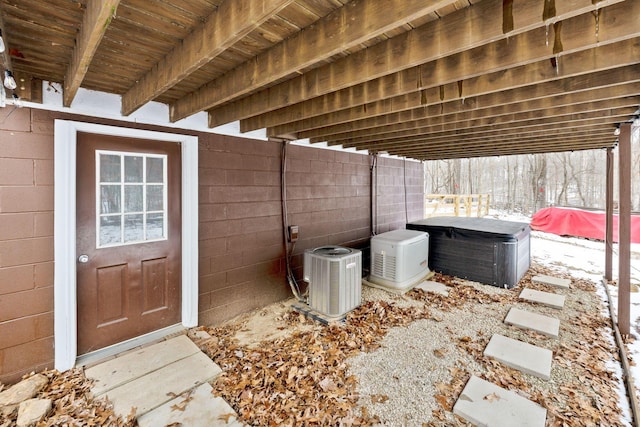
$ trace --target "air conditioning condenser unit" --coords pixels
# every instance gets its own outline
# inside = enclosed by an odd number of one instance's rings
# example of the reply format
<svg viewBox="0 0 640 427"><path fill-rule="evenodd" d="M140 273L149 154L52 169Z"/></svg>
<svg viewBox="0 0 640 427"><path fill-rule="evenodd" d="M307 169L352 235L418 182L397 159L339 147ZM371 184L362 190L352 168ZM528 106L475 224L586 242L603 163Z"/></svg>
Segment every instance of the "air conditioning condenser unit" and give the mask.
<svg viewBox="0 0 640 427"><path fill-rule="evenodd" d="M309 283L309 305L311 309L330 317L341 317L361 304L362 269L362 261L361 251L354 249L338 246L324 246L305 251L303 272L305 281Z"/></svg>
<svg viewBox="0 0 640 427"><path fill-rule="evenodd" d="M428 233L411 230L398 229L377 235L371 238L371 261L369 282L382 288L403 292L409 289L430 272L428 267L429 247L429 238Z"/></svg>

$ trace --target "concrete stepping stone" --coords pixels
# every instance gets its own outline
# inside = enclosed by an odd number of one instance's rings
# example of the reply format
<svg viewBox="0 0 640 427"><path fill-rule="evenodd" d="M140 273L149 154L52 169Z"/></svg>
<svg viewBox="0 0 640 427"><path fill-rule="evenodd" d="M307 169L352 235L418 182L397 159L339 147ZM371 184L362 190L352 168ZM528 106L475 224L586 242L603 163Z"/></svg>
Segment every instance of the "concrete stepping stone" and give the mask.
<svg viewBox="0 0 640 427"><path fill-rule="evenodd" d="M427 280L414 287L417 289L421 289L428 292L439 294L444 296L448 296L449 292L449 287L441 283Z"/></svg>
<svg viewBox="0 0 640 427"><path fill-rule="evenodd" d="M495 359L513 368L546 380L550 378L552 359L552 351L542 348L520 341L509 338L498 334L494 334L484 351L484 355Z"/></svg>
<svg viewBox="0 0 640 427"><path fill-rule="evenodd" d="M93 367L86 369L85 374L96 381L91 391L97 396L109 390L161 368L168 364L200 352L199 348L185 335L181 335L141 349L131 351Z"/></svg>
<svg viewBox="0 0 640 427"><path fill-rule="evenodd" d="M135 413L138 417L163 404L172 398L205 382L211 381L221 373L221 369L208 357L202 351L169 364L132 381L125 383L104 393L113 403L115 412L119 415L124 416L128 415L133 407L137 408Z"/></svg>
<svg viewBox="0 0 640 427"><path fill-rule="evenodd" d="M532 282L534 283L552 286L560 288L568 289L570 287L571 279L560 278L546 275L537 275L532 278Z"/></svg>
<svg viewBox="0 0 640 427"><path fill-rule="evenodd" d="M539 291L527 288L522 290L518 298L533 302L538 303L554 308L558 309L562 309L564 305L565 300L565 296L547 292Z"/></svg>
<svg viewBox="0 0 640 427"><path fill-rule="evenodd" d="M557 338L559 333L560 320L556 318L534 313L514 307L512 307L508 313L504 321L505 324L512 325L524 329L530 329L553 338Z"/></svg>
<svg viewBox="0 0 640 427"><path fill-rule="evenodd" d="M237 415L233 409L224 399L211 395L212 387L207 382L184 394L141 416L137 419L139 427L151 427L171 425L177 425L193 427L202 427L221 426L238 427L246 425L239 421Z"/></svg>
<svg viewBox="0 0 640 427"><path fill-rule="evenodd" d="M478 426L507 427L515 426L526 427L545 427L547 409L511 391L506 390L496 385L481 379L475 376L471 376L453 408L453 413Z"/></svg>

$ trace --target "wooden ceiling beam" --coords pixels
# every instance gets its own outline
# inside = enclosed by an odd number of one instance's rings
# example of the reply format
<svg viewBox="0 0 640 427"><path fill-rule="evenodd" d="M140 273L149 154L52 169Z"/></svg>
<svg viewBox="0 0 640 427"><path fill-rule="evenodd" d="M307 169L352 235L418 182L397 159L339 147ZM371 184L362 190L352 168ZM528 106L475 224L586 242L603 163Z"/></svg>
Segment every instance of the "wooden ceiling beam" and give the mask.
<svg viewBox="0 0 640 427"><path fill-rule="evenodd" d="M483 106L472 110L465 108L465 104L460 101L453 101L391 113L383 116L369 118L311 130L298 133L298 138L309 138L311 142L321 142L331 139L346 139L359 136L374 135L388 128L409 129L415 125L422 126L452 124L459 122L520 113L541 112L548 108L565 107L586 102L607 100L636 94L640 85L640 65L622 69L616 70L617 76L622 77L628 75L630 80L616 78L601 80L603 73L596 73L598 78L589 79L588 84L600 81L613 84L610 86L594 86L590 88L574 87L575 91L560 93L554 93L536 98L525 98L519 102L503 103L501 99L490 95L479 104ZM554 98L553 104L546 100L549 96ZM491 99L496 100L496 104L491 103ZM634 79L633 74L639 77Z"/></svg>
<svg viewBox="0 0 640 427"><path fill-rule="evenodd" d="M489 68L478 70L478 61L482 60L486 67L491 67L494 71L555 56L554 43L546 43L547 38L563 40L563 52L586 49L599 43L605 44L640 32L638 21L629 16L631 3L617 4L599 9L599 31L595 31L594 19L590 12L595 6L589 1L579 2L583 13L574 17L576 4L561 3L565 9L564 14L559 12L554 19L562 22L561 37L555 37L553 31L548 32L537 7L525 8L535 2L529 2L514 11L514 30L505 35L502 31L503 1L486 0L361 51L298 77L210 112L210 126L224 123L241 117L241 131L248 131L270 126L275 124L256 116L319 96L420 65L429 68L431 63L443 63L436 69L430 69L430 86L437 85L488 72ZM491 50L480 48L486 44L492 46ZM446 58L456 54L455 60ZM457 76L452 77L452 69ZM640 3L637 8L640 14Z"/></svg>
<svg viewBox="0 0 640 427"><path fill-rule="evenodd" d="M552 141L529 144L529 146L513 144L509 146L497 147L492 151L489 147L484 146L480 146L475 149L467 147L453 148L449 150L431 150L427 148L410 153L388 153L397 156L414 158L421 160L437 160L457 158L488 157L492 157L505 155L526 154L546 153L555 152L566 152L603 149L615 146L610 136L599 136L588 140L581 138L571 139L564 142ZM492 154L487 154L488 150Z"/></svg>
<svg viewBox="0 0 640 427"><path fill-rule="evenodd" d="M578 121L569 125L565 123L555 123L539 125L530 130L522 130L508 129L500 131L489 131L481 132L471 135L457 135L453 134L441 135L431 135L427 134L410 138L389 139L381 142L373 141L365 143L351 144L344 148L351 148L364 149L380 151L400 145L409 148L413 146L427 143L439 145L445 145L449 144L453 141L458 141L470 144L491 139L498 141L515 141L527 137L536 137L542 139L548 138L555 135L558 136L566 134L567 132L594 131L598 131L604 126L612 126L627 119L628 115L616 115L614 116Z"/></svg>
<svg viewBox="0 0 640 427"><path fill-rule="evenodd" d="M88 70L97 49L111 21L115 15L120 0L88 0L82 20L82 24L76 39L71 61L66 71L64 80L63 101L64 106L70 107L73 100Z"/></svg>
<svg viewBox="0 0 640 427"><path fill-rule="evenodd" d="M514 89L510 78L502 79L499 74L486 76L487 83L478 95L471 93L464 98L460 98L456 83L444 86L442 91L438 89L429 90L425 98L421 92L396 97L383 101L326 114L316 117L273 127L267 129L267 136L296 133L299 138L319 137L332 134L378 126L391 123L394 117L401 116L400 121L407 120L407 114L393 115L391 114L411 111L415 118L427 117L426 112L433 114L433 105L446 109L450 107L450 112L470 111L478 108L506 104L527 99L535 99L599 87L639 80L640 66L636 64L615 69L600 71L601 61L595 58L601 58L604 63L623 61L627 63L628 58L621 59L617 54L630 51L614 49L612 44L609 50L596 48L589 57L591 61L584 61L583 72L542 83L538 82L534 73L525 80L529 85L523 86L524 80L519 80ZM622 42L624 48L628 48L640 58L640 39L634 39L635 43L631 41ZM386 120L387 115L392 115L390 119ZM528 71L519 67L519 71ZM519 73L509 73L514 76Z"/></svg>
<svg viewBox="0 0 640 427"><path fill-rule="evenodd" d="M466 146L471 147L477 144L494 143L496 146L512 144L521 141L537 142L567 138L571 138L593 134L605 133L614 139L613 134L616 124L620 122L620 119L613 118L608 121L604 121L583 126L568 126L560 124L553 126L549 126L548 129L534 132L514 133L506 133L503 135L495 135L491 134L474 138L463 138L459 139L453 137L437 139L430 139L426 137L422 139L418 139L408 142L403 141L399 143L387 144L383 147L376 146L375 143L369 144L361 149L367 149L375 152L393 150L400 150L411 151L417 148L427 146L434 149L439 148L445 149L451 146Z"/></svg>
<svg viewBox="0 0 640 427"><path fill-rule="evenodd" d="M429 127L423 128L418 127L414 130L384 134L339 141L330 141L328 145L341 145L345 147L357 147L361 145L374 143L376 145L392 144L399 141L409 142L414 139L444 137L448 136L457 138L474 137L478 135L486 135L494 133L503 134L513 131L517 132L528 131L552 125L556 126L560 124L564 125L573 123L577 125L583 122L593 120L602 120L615 118L618 122L621 117L628 117L634 114L638 107L638 100L633 104L626 102L622 102L618 105L604 106L602 110L584 112L578 111L562 115L555 115L551 111L548 117L539 117L535 119L515 120L502 120L494 124L475 125L475 121L463 122L457 126L445 127L440 125L434 129ZM493 117L486 120L489 122L494 121Z"/></svg>
<svg viewBox="0 0 640 427"><path fill-rule="evenodd" d="M206 64L253 31L274 15L290 4L294 0L225 0L208 18L171 51L122 96L122 114L127 116L146 103L154 99Z"/></svg>
<svg viewBox="0 0 640 427"><path fill-rule="evenodd" d="M635 110L628 108L614 110L610 115L599 117L574 118L569 120L541 123L522 128L512 127L507 127L499 129L481 130L477 132L457 134L453 132L434 134L417 135L407 138L393 138L381 141L373 140L368 142L348 143L342 146L346 148L352 148L374 150L385 150L400 145L404 147L410 147L424 143L447 144L454 140L459 140L469 143L485 140L489 138L500 138L501 141L516 140L527 135L545 138L552 134L564 132L568 130L577 131L587 129L598 130L602 127L625 121Z"/></svg>
<svg viewBox="0 0 640 427"><path fill-rule="evenodd" d="M590 32L583 32L589 17L582 15L569 21L584 29L575 31L571 36L573 52L566 51L554 58L543 42L541 47L535 48L540 38L544 39L544 29L519 35L507 41L503 40L444 58L388 76L377 79L313 99L243 120L244 125L241 129L251 130L255 128L272 127L321 115L328 111L338 111L409 94L412 100L426 103L443 98L442 87L452 88L449 93L459 98L472 96L485 89L484 84L488 81L494 86L496 82L479 76L486 74L500 76L499 82L514 87L521 81L534 78L540 82L582 73L586 64L603 69L630 64L638 62L637 56L625 56L627 52L637 55L640 47L631 41L619 43L612 42L610 49L620 49L619 56L613 63L601 60L601 56L614 56L609 52L605 55L596 55L597 52L606 52L607 46L596 37L588 40ZM629 30L629 38L640 36L640 24L635 24ZM509 70L519 67L535 74L524 74ZM570 34L569 25L564 23L562 35ZM518 46L528 46L524 50Z"/></svg>
<svg viewBox="0 0 640 427"><path fill-rule="evenodd" d="M561 142L555 142L535 144L517 145L511 144L511 147L489 147L478 149L474 149L470 147L460 147L459 149L444 151L432 151L428 150L418 151L414 153L396 154L392 154L402 157L407 157L420 160L432 160L455 159L479 157L510 156L520 154L557 153L570 151L599 150L615 146L610 137L599 137L588 141L580 140L570 140L565 143Z"/></svg>
<svg viewBox="0 0 640 427"><path fill-rule="evenodd" d="M552 120L559 117L581 114L606 114L614 109L623 108L637 109L640 104L640 96L633 96L629 95L610 99L600 99L587 102L570 104L520 112L509 111L509 108L495 108L482 109L486 114L479 118L471 119L464 113L434 116L430 118L376 128L372 131L353 132L320 139L310 139L310 143L327 142L331 145L337 145L401 137L409 137L426 133L449 132L453 131L462 132L468 130L479 131L485 128L498 128L504 126L521 126L538 121ZM520 107L527 107L527 102L521 103Z"/></svg>
<svg viewBox="0 0 640 427"><path fill-rule="evenodd" d="M418 152L404 156L422 161L464 158L493 157L519 155L567 152L604 149L615 146L608 137L602 137L585 142L578 140L565 143L559 143L535 145L528 147L517 145L509 147L497 149L491 154L487 156L487 150L466 150L442 152L433 153L428 151Z"/></svg>
<svg viewBox="0 0 640 427"><path fill-rule="evenodd" d="M233 99L255 91L272 82L296 73L300 73L307 68L402 25L428 14L455 1L451 0L389 0L382 2L378 0L362 0L351 2L329 14L294 36L285 40L202 87L193 93L174 103L171 107L172 122L195 112L215 107Z"/></svg>
<svg viewBox="0 0 640 427"><path fill-rule="evenodd" d="M605 129L602 126L598 127L582 129L561 129L546 135L523 135L518 138L513 138L489 137L482 139L472 141L462 140L451 140L447 142L442 142L436 143L431 141L417 142L410 146L399 144L385 148L384 150L373 148L369 151L376 152L410 153L426 148L434 152L438 150L442 152L452 149L465 149L472 150L489 146L493 148L507 147L511 145L536 145L553 143L565 141L571 141L601 137L610 138L611 141L615 141L615 136L613 135L614 125L611 123L609 128Z"/></svg>
<svg viewBox="0 0 640 427"><path fill-rule="evenodd" d="M599 144L604 141L610 146L615 146L616 137L613 134L613 126L611 129L600 131L592 131L569 133L565 133L559 136L544 138L538 136L529 138L522 138L516 141L502 141L494 139L489 139L471 144L467 144L463 142L453 142L445 145L437 146L426 144L409 148L405 148L401 146L394 148L390 148L383 151L390 154L408 157L413 157L419 154L428 152L440 158L447 158L448 153L458 152L471 154L476 153L485 156L493 156L499 151L503 152L516 147L522 147L526 149L530 149L546 147L548 149L558 146L564 149L570 150L577 146L593 146L595 140Z"/></svg>
<svg viewBox="0 0 640 427"><path fill-rule="evenodd" d="M422 107L426 105L435 105L444 101L468 99L479 95L576 76L626 65L633 56L627 56L626 53L640 55L640 39L632 39L604 47L599 47L563 56L561 60L561 69L554 68L549 60L545 60L484 75L417 91L410 84L402 83L403 89L398 91L399 95L384 99L374 99L375 87L368 88L366 83L359 89L353 88L353 96L343 98L340 94L351 90L349 89L306 101L295 108L300 108L305 114L298 114L311 122L303 122L303 127L312 122L313 117L326 116L328 110L335 113L350 107L348 102L338 102L339 99L352 99L362 110L366 104L366 113L370 116L382 111L389 113L389 108L410 108ZM299 138L307 138L317 136L320 130L304 130L296 132ZM284 124L283 128L293 133L293 126L303 120L297 119L289 124ZM397 82L405 82L410 76L397 77ZM286 108L273 112L274 115L283 113L290 108ZM276 129L277 125L268 129L269 135Z"/></svg>
<svg viewBox="0 0 640 427"><path fill-rule="evenodd" d="M331 134L335 128L351 126L340 124L361 120L370 119L366 126L375 125L376 117L413 109L422 109L426 106L437 105L445 101L456 101L471 105L476 97L498 92L503 93L522 87L532 86L550 88L555 87L555 94L581 87L603 86L610 81L614 84L631 79L633 74L640 74L640 68L635 64L628 65L631 60L640 61L640 37L610 45L606 47L597 47L580 52L563 56L561 60L561 70L554 69L550 61L546 60L514 68L477 77L422 90L338 111L330 104L322 115L267 128L268 136L296 133L300 139Z"/></svg>
<svg viewBox="0 0 640 427"><path fill-rule="evenodd" d="M587 101L575 102L566 102L575 94L562 95L558 103L551 106L546 105L542 108L537 108L528 101L480 109L469 112L465 112L441 115L436 111L426 118L412 119L408 116L407 121L372 128L371 130L362 130L338 134L320 138L311 138L310 143L329 142L330 145L341 144L345 141L361 138L384 138L389 134L406 131L418 128L426 132L433 132L456 128L457 129L514 123L530 120L534 120L579 113L598 111L630 104L634 98L625 94L636 94L640 92L624 92L615 96L605 92L611 88L601 88L591 91L582 92L578 94ZM623 88L634 88L632 84L616 86ZM636 89L640 88L640 83L637 83ZM595 96L591 99L589 95Z"/></svg>

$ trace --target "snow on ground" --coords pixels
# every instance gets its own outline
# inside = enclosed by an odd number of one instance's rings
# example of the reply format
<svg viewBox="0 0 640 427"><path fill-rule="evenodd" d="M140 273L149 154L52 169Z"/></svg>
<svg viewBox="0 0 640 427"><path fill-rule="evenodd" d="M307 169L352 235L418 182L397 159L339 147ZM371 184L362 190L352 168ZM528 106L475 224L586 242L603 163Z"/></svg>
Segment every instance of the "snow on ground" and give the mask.
<svg viewBox="0 0 640 427"><path fill-rule="evenodd" d="M604 274L605 254L605 246L604 242L572 237L564 237L537 231L531 231L531 259L550 268L567 272L577 278L589 279L598 285L598 293L604 301L604 308L608 305L607 295L602 285L602 279ZM631 285L630 308L631 333L636 339L628 343L627 348L631 357L634 361L640 360L640 294L638 290L640 286L640 244L631 244L631 262L630 281ZM631 420L629 406L625 388L621 378L621 367L612 358L611 367L617 374L619 378L621 400L620 405L627 420ZM524 222L530 222L531 218L525 216L495 211L491 211L489 216L504 220ZM609 291L612 299L611 303L616 313L618 305L618 287L609 285ZM631 368L637 391L640 390L640 363ZM613 265L613 280L617 282L618 252L617 244L614 244ZM604 315L609 318L609 312L605 309ZM615 341L612 335L611 340Z"/></svg>

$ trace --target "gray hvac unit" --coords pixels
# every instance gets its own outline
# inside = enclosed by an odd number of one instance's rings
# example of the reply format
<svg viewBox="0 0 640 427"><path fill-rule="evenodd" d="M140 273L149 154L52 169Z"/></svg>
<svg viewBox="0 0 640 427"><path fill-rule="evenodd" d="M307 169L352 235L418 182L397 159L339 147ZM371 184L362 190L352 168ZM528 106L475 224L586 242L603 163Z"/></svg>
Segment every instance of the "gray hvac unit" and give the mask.
<svg viewBox="0 0 640 427"><path fill-rule="evenodd" d="M309 283L309 305L311 309L330 317L341 317L361 304L362 257L360 250L337 246L324 246L304 251L304 280Z"/></svg>

